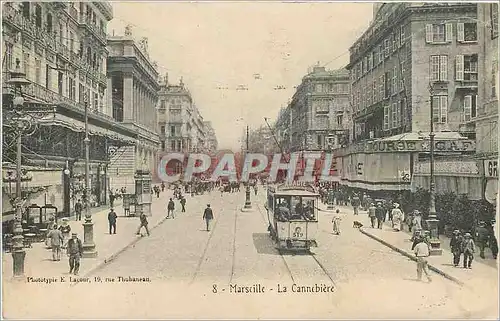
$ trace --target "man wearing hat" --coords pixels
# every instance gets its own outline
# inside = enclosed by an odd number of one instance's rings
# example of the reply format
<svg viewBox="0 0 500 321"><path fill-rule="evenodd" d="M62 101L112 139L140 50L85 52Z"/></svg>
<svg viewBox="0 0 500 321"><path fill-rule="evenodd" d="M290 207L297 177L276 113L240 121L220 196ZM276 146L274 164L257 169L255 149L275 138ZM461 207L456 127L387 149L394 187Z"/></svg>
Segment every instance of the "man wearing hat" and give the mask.
<svg viewBox="0 0 500 321"><path fill-rule="evenodd" d="M471 269L471 264L474 258L475 249L475 245L470 233L465 233L464 238L464 240L462 244L462 251L464 254L464 260L463 267L466 268Z"/></svg>
<svg viewBox="0 0 500 321"><path fill-rule="evenodd" d="M394 208L392 211L392 226L395 231L401 231L401 224L403 220L403 216L404 216L402 212L399 208L399 204L398 203L394 203Z"/></svg>
<svg viewBox="0 0 500 321"><path fill-rule="evenodd" d="M206 222L206 230L209 231L210 223L210 222L213 218L213 212L210 206L210 204L207 204L207 206L205 210L204 211L203 218Z"/></svg>
<svg viewBox="0 0 500 321"><path fill-rule="evenodd" d="M108 214L109 232L109 234L112 234L112 230L113 230L113 234L116 234L116 227L117 215L113 208L111 208L109 213Z"/></svg>
<svg viewBox="0 0 500 321"><path fill-rule="evenodd" d="M74 275L77 275L79 270L80 264L80 259L82 256L83 252L83 248L81 240L77 237L77 233L72 233L72 237L68 242L67 250L67 254L69 257L69 263L70 269L69 274L74 273Z"/></svg>
<svg viewBox="0 0 500 321"><path fill-rule="evenodd" d="M375 203L370 203L368 209L368 215L370 219L371 223L371 227L374 228L375 228L376 216L376 208L374 204Z"/></svg>
<svg viewBox="0 0 500 321"><path fill-rule="evenodd" d="M450 248L453 255L453 263L456 268L460 263L460 259L462 252L462 244L464 241L464 239L458 229L453 230L453 235L450 240Z"/></svg>
<svg viewBox="0 0 500 321"><path fill-rule="evenodd" d="M481 221L476 231L476 236L477 236L476 240L478 241L478 245L480 250L480 256L483 260L485 257L484 250L487 245L488 245L489 241L489 233L486 227L485 221Z"/></svg>
<svg viewBox="0 0 500 321"><path fill-rule="evenodd" d="M429 245L425 242L423 237L420 236L416 238L417 243L414 248L414 252L417 259L417 277L419 281L422 279L422 272L424 272L429 282L433 281L432 280L430 276L430 274L428 270L428 266L427 257L429 257L430 253L429 249Z"/></svg>
<svg viewBox="0 0 500 321"><path fill-rule="evenodd" d="M69 238L71 232L71 228L68 222L68 217L67 219L66 217L62 219L62 222L60 226L59 225L59 230L60 230L63 236L63 240L62 248L66 248Z"/></svg>
<svg viewBox="0 0 500 321"><path fill-rule="evenodd" d="M383 208L382 203L383 202L378 202L377 205L375 212L376 213L377 223L377 227L380 229L382 229L382 225L386 215L386 210Z"/></svg>

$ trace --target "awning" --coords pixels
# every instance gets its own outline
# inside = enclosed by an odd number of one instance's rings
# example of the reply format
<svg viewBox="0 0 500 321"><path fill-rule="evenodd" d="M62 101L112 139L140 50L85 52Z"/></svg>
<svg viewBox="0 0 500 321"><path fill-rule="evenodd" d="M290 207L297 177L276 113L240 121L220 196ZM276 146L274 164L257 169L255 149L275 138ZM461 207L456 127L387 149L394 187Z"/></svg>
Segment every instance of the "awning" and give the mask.
<svg viewBox="0 0 500 321"><path fill-rule="evenodd" d="M364 189L372 191L397 191L410 190L410 185L408 184L385 184L381 183L375 184L369 184L361 182L352 182L345 180L341 180L340 183L341 185L346 186L353 188Z"/></svg>
<svg viewBox="0 0 500 321"><path fill-rule="evenodd" d="M43 126L62 126L76 132L85 132L85 124L72 118L59 114L55 114L55 116L49 116L40 120L39 123ZM114 140L123 142L132 145L136 143L136 139L124 135L116 132L110 129L88 124L89 135L94 135L107 137Z"/></svg>

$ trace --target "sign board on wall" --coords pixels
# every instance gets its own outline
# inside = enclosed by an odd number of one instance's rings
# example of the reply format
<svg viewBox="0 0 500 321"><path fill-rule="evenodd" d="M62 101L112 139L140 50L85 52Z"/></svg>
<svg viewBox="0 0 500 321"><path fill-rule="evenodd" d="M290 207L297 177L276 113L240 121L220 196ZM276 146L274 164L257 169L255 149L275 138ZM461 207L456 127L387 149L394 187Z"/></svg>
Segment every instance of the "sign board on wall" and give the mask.
<svg viewBox="0 0 500 321"><path fill-rule="evenodd" d="M490 178L498 178L498 159L490 159L488 160L484 160L484 167L485 177Z"/></svg>
<svg viewBox="0 0 500 321"><path fill-rule="evenodd" d="M342 178L351 181L390 183L398 183L409 182L410 178L410 154L399 154L379 153L377 154L352 154L343 157L341 164L337 163L337 167L340 165L342 170L340 172Z"/></svg>

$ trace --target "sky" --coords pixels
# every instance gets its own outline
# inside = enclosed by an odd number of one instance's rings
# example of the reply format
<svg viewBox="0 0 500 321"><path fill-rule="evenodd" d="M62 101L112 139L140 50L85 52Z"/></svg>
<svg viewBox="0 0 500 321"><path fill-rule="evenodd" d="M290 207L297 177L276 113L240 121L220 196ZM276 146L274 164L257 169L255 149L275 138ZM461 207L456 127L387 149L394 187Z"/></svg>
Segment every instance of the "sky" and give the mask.
<svg viewBox="0 0 500 321"><path fill-rule="evenodd" d="M280 109L286 105L309 68L318 63L328 69L336 69L345 66L349 59L348 49L366 29L372 18L372 3L343 3L309 2L305 3L261 2L241 2L113 2L114 17L108 26L108 34L123 35L126 25L132 25L132 34L136 39L147 36L150 58L158 64L159 71L162 75L168 72L169 83L178 83L181 76L193 97L194 101L205 120L211 121L216 133L220 148L239 149L241 137L245 127L256 128L265 124L264 117L275 120ZM240 85L245 86L249 90L235 90ZM287 88L275 91L276 86Z"/></svg>

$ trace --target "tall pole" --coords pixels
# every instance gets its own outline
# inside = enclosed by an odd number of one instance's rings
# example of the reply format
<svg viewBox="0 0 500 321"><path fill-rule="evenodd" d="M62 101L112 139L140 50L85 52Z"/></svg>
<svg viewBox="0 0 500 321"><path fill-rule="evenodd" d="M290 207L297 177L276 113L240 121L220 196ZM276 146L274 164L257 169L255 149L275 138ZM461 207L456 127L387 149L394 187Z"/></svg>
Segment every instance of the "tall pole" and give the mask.
<svg viewBox="0 0 500 321"><path fill-rule="evenodd" d="M84 141L85 145L85 208L85 222L83 223L84 231L83 253L83 257L89 258L93 258L97 256L96 246L93 240L93 224L90 209L90 172L89 168L90 164L89 145L90 141L88 133L88 104L87 97L85 97L84 106L85 104L85 137Z"/></svg>
<svg viewBox="0 0 500 321"><path fill-rule="evenodd" d="M432 85L430 88L430 131L429 135L430 139L430 196L429 213L427 221L426 219L427 224L430 234L430 255L442 255L442 250L440 247L440 243L438 229L438 224L439 220L437 218L435 204L435 198L434 155L434 140L435 136L434 129L434 104L432 92Z"/></svg>
<svg viewBox="0 0 500 321"><path fill-rule="evenodd" d="M246 182L245 197L245 203L244 208L245 210L249 210L253 207L252 206L250 198L250 186L249 182ZM249 149L249 127L247 124L246 129L246 144L245 161L247 161L247 156Z"/></svg>
<svg viewBox="0 0 500 321"><path fill-rule="evenodd" d="M24 245L23 242L24 238L22 234L23 233L22 222L22 195L21 184L22 180L21 173L22 170L21 165L22 157L21 159L22 145L22 130L20 127L16 138L16 145L17 149L16 156L16 214L13 231L14 234L13 239L13 248L12 252L13 260L13 275L16 277L22 277L24 274L24 262L26 253L24 249Z"/></svg>

